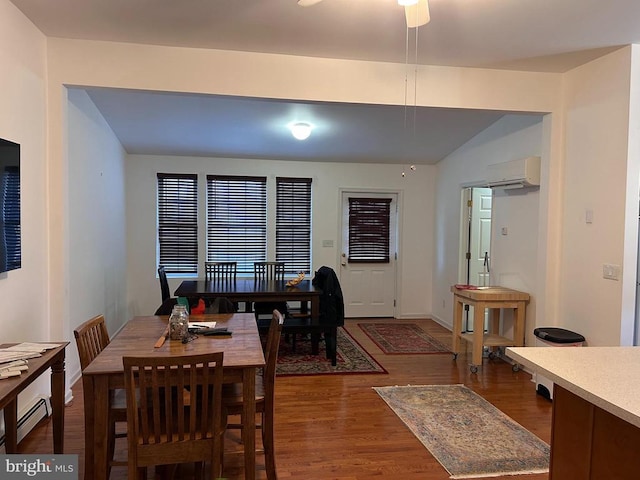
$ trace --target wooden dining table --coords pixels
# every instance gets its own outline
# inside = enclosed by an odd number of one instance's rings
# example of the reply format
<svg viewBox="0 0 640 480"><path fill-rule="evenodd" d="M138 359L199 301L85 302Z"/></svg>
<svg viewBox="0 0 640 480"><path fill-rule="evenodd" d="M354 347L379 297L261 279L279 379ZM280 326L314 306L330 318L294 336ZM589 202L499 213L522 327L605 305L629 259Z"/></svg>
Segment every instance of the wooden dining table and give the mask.
<svg viewBox="0 0 640 480"><path fill-rule="evenodd" d="M83 372L85 420L85 480L108 480L108 440L109 424L108 419L110 390L124 388L124 378L122 358L126 356L175 356L220 351L224 352L224 383L242 383L244 401L242 418L247 420L243 426L242 435L244 450L245 479L254 480L256 473L255 440L255 375L258 368L264 367L265 360L254 315L249 313L234 313L236 314L191 315L190 322L216 322L216 326L225 327L232 332L231 336L200 336L185 344L167 339L161 347L153 348L157 341L164 334L167 324L168 316L140 316L130 320Z"/></svg>
<svg viewBox="0 0 640 480"><path fill-rule="evenodd" d="M257 280L253 278L241 278L234 280L211 281L203 280L184 280L174 292L174 296L191 298L196 297L209 298L224 297L233 302L276 302L299 301L303 304L310 303L310 315L312 324L317 324L319 320L319 302L321 291L314 286L311 280L304 280L294 286L286 286L287 280Z"/></svg>

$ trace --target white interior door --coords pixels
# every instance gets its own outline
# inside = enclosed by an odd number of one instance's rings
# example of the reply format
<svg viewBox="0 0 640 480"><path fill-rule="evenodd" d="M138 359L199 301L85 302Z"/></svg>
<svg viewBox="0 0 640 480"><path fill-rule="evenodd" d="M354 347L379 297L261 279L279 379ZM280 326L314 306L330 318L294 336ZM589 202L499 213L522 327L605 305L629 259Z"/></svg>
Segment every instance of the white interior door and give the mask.
<svg viewBox="0 0 640 480"><path fill-rule="evenodd" d="M472 188L472 202L470 246L469 250L470 254L469 271L470 284L481 286L490 286L489 278L490 276L490 264L488 263L490 252L491 229L492 190L490 188Z"/></svg>
<svg viewBox="0 0 640 480"><path fill-rule="evenodd" d="M344 191L342 195L342 226L341 263L339 276L344 298L345 310L345 317L349 318L376 317L394 317L395 309L397 238L397 194L393 193L352 192ZM389 241L389 263L349 263L349 199L354 197L365 198L387 198L391 200L390 206Z"/></svg>
<svg viewBox="0 0 640 480"><path fill-rule="evenodd" d="M466 241L461 243L462 249L460 253L461 261L465 262L464 277L459 282L479 286L490 286L490 268L491 217L492 201L492 190L488 188L474 187L465 189L462 196L463 206L462 211L465 217L462 223ZM473 331L474 307L466 304L464 331ZM488 321L488 310L485 314L485 328Z"/></svg>

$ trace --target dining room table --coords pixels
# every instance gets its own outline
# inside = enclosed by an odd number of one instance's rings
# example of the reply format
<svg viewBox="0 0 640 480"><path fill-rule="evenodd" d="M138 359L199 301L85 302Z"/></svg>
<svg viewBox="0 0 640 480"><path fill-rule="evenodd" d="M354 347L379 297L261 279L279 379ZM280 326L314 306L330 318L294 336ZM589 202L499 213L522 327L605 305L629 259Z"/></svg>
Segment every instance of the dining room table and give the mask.
<svg viewBox="0 0 640 480"><path fill-rule="evenodd" d="M83 380L85 419L85 480L108 480L109 462L108 444L109 424L108 420L110 390L124 388L124 372L122 358L126 356L176 356L220 351L224 352L224 383L242 383L244 403L242 416L243 420L242 439L244 446L245 479L254 480L256 473L255 438L256 390L255 378L257 369L265 367L265 360L254 315L250 313L236 313L232 314L192 315L189 322L216 322L216 327L226 327L232 335L220 336L210 336L198 335L187 343L167 338L168 316L137 316L130 320L83 372Z"/></svg>
<svg viewBox="0 0 640 480"><path fill-rule="evenodd" d="M318 324L320 313L320 306L319 306L321 290L315 287L310 279L303 280L296 285L287 286L288 280L260 280L252 278L236 278L238 279L210 281L202 279L182 281L174 293L176 297L199 298L211 299L218 297L224 297L234 303L243 302L250 304L256 302L276 302L299 301L304 309L309 302L309 314L311 318L311 324Z"/></svg>

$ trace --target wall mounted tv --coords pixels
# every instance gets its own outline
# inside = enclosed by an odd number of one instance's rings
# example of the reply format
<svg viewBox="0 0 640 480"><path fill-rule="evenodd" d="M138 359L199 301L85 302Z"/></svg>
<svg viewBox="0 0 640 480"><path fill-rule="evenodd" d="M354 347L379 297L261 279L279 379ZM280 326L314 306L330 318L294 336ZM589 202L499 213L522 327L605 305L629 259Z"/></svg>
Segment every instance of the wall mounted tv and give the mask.
<svg viewBox="0 0 640 480"><path fill-rule="evenodd" d="M20 198L20 145L0 138L0 273L21 268L21 245Z"/></svg>

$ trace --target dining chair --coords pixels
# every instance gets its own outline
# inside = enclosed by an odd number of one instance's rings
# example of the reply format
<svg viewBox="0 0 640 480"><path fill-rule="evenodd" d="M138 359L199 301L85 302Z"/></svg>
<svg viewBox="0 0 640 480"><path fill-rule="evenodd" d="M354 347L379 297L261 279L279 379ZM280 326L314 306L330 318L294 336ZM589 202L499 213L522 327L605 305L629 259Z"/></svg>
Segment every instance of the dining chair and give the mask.
<svg viewBox="0 0 640 480"><path fill-rule="evenodd" d="M81 369L84 370L110 342L110 338L106 327L105 320L103 315L97 315L79 326L74 331L74 335L79 356ZM116 433L116 423L121 422L127 423L126 408L126 398L124 390L120 389L110 390L109 431L109 436L108 440L109 450L109 468L112 466L127 466L127 461L117 461L113 460L116 438L123 438L127 436L126 432L122 433Z"/></svg>
<svg viewBox="0 0 640 480"><path fill-rule="evenodd" d="M256 412L261 414L261 422L255 425L257 429L261 429L263 451L265 458L265 466L268 480L275 480L277 477L274 444L274 395L277 359L281 334L284 322L284 318L279 311L273 310L265 350L265 365L262 374L256 374ZM238 424L231 424L226 420L228 416L242 415L243 405L242 384L224 384L223 389L223 421L228 429L241 429L244 421L254 421L250 419L244 419Z"/></svg>
<svg viewBox="0 0 640 480"><path fill-rule="evenodd" d="M223 352L170 357L166 356L139 357L127 356L123 357L129 433L128 440L129 460L128 479L146 479L146 469L150 466L189 463L196 463L196 477L201 478L204 471L205 462L209 462L210 479L221 477L222 439L225 430L222 421Z"/></svg>
<svg viewBox="0 0 640 480"><path fill-rule="evenodd" d="M205 262L205 272L207 281L235 281L237 272L237 262Z"/></svg>
<svg viewBox="0 0 640 480"><path fill-rule="evenodd" d="M256 282L263 281L284 281L285 271L285 263L274 261L262 261L260 262L254 262L254 278ZM273 310L277 310L286 316L288 311L288 306L286 302L255 302L253 306L259 329L263 330L268 327L271 316ZM267 322L262 321L266 315Z"/></svg>
<svg viewBox="0 0 640 480"><path fill-rule="evenodd" d="M171 296L167 278L165 267L162 265L158 267L158 276L160 284L162 301L163 303L168 300Z"/></svg>

